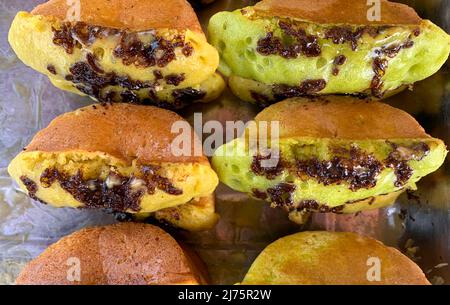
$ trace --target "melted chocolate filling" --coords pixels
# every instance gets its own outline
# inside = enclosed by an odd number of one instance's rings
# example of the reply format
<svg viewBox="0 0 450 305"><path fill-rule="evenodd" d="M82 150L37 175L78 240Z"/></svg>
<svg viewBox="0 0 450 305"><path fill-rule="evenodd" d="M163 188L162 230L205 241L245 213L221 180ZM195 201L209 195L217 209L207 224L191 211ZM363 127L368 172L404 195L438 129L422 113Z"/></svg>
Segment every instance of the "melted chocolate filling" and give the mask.
<svg viewBox="0 0 450 305"><path fill-rule="evenodd" d="M48 66L47 64L47 70L54 75L58 74L57 73L55 67L53 65L49 64Z"/></svg>
<svg viewBox="0 0 450 305"><path fill-rule="evenodd" d="M68 175L54 168L49 168L44 171L40 178L41 185L47 188L57 181L63 189L69 193L78 201L83 202L86 208L104 208L122 212L127 210L140 211L140 199L145 193L154 194L157 188L171 195L178 195L183 194L181 190L172 185L168 179L159 175L157 166L141 166L141 177L127 177L111 171L106 179L93 179L89 180L84 178L80 170L74 175Z"/></svg>
<svg viewBox="0 0 450 305"><path fill-rule="evenodd" d="M382 57L394 58L403 49L407 49L413 47L414 43L410 36L407 41L402 44L398 45L392 45L388 47L383 47L375 52L378 55L374 59L372 66L374 73L371 83L371 91L372 95L378 98L382 98L384 94L383 89L383 83L382 79L388 66L388 60ZM420 29L418 34L420 34Z"/></svg>
<svg viewBox="0 0 450 305"><path fill-rule="evenodd" d="M301 210L312 211L320 213L331 213L340 214L344 208L344 205L339 206L335 207L330 207L324 204L322 205L317 202L318 201L312 200L304 200L300 202L296 208L296 210L301 211Z"/></svg>
<svg viewBox="0 0 450 305"><path fill-rule="evenodd" d="M421 142L408 147L400 146L394 143L390 143L393 148L393 150L389 155L384 161L387 167L389 167L393 169L396 176L396 180L393 184L397 187L401 187L407 183L413 172L412 168L408 165L408 161L413 160L419 161L423 159L428 154L430 150L429 146L425 143Z"/></svg>

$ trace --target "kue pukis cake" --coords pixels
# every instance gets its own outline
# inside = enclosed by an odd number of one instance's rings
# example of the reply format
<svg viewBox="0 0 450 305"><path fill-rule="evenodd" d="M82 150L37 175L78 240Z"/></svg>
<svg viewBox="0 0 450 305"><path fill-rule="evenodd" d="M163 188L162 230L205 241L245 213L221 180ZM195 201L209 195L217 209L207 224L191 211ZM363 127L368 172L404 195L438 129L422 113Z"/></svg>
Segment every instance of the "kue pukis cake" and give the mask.
<svg viewBox="0 0 450 305"><path fill-rule="evenodd" d="M192 130L191 150L180 156L173 151L172 143L179 134L171 133L171 127L175 122L184 121L180 116L168 110L150 106L115 103L91 105L58 117L51 122L48 127L38 132L29 145L11 161L8 170L11 176L30 197L56 207L98 208L147 216L158 211L169 208L170 210L159 212L157 217L179 225L183 228L190 229L210 227L216 223L217 216L214 212L214 200L213 193L218 183L218 179L205 156L196 154L194 145L200 141ZM189 203L189 207L181 206Z"/></svg>
<svg viewBox="0 0 450 305"><path fill-rule="evenodd" d="M367 17L370 7L365 0L263 0L252 7L248 7L231 12L219 12L210 19L208 30L209 40L218 50L221 57L219 71L229 77L229 85L233 92L243 100L256 103L262 106L291 97L330 94L349 94L379 98L397 91L402 87L412 84L433 74L445 63L450 51L450 36L429 20L422 20L412 8L402 4L381 0L381 21L368 21Z"/></svg>
<svg viewBox="0 0 450 305"><path fill-rule="evenodd" d="M86 228L66 236L46 249L43 253L26 265L16 280L16 284L23 285L136 285L161 284L206 284L207 278L207 272L199 258L158 227L147 224L129 223L123 223L107 226ZM73 270L79 265L79 273Z"/></svg>
<svg viewBox="0 0 450 305"><path fill-rule="evenodd" d="M317 231L315 232L302 232L281 238L268 246L262 251L253 263L242 282L247 285L270 284L327 285L430 285L423 272L415 263L396 249L383 245L380 241L367 237L360 236L354 233Z"/></svg>
<svg viewBox="0 0 450 305"><path fill-rule="evenodd" d="M254 121L259 130L263 130L262 126L273 121L279 121L279 139L270 148L258 147L251 144L257 142L250 132L218 148L213 156L212 163L221 181L236 190L267 201L274 207L280 207L289 212L292 220L299 222L303 213L309 211L343 213L352 213L367 209L373 209L391 204L402 191L409 189L416 189L416 182L422 177L437 170L444 162L447 152L445 144L440 140L429 136L413 117L403 111L379 102L371 102L344 96L328 96L311 100L303 98L293 98L271 105L258 114ZM271 159L272 150L275 154L274 163L270 164L263 161Z"/></svg>
<svg viewBox="0 0 450 305"><path fill-rule="evenodd" d="M217 97L225 86L221 77L215 73L219 60L218 54L214 47L209 45L192 8L186 0L168 0L164 1L148 0L80 0L80 15L78 21L68 21L74 8L68 5L66 0L51 0L36 7L31 13L19 12L12 23L9 35L9 42L19 58L27 65L46 75L56 87L82 95L86 94L99 101L109 102L113 101L152 104L168 108L179 108L194 102L207 102Z"/></svg>

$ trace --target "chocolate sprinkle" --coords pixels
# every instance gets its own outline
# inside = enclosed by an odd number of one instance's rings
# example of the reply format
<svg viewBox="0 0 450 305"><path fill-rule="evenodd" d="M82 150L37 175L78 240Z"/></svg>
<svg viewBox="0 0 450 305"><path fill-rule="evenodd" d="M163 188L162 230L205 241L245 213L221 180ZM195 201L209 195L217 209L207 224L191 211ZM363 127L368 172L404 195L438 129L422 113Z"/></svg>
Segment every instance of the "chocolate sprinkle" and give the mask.
<svg viewBox="0 0 450 305"><path fill-rule="evenodd" d="M260 176L265 176L267 179L272 180L276 178L278 176L283 172L284 168L282 164L281 159L279 159L275 167L264 167L261 162L265 160L270 160L272 156L269 154L266 156L262 156L258 154L253 157L253 160L250 166L251 171L257 175Z"/></svg>

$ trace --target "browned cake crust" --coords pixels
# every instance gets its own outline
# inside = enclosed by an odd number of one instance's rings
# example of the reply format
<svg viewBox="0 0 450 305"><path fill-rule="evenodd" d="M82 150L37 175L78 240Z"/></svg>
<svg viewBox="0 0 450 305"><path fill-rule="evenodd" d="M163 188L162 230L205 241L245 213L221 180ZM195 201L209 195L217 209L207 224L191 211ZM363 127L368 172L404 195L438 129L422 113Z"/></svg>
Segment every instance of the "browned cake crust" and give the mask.
<svg viewBox="0 0 450 305"><path fill-rule="evenodd" d="M326 24L352 24L357 25L380 24L399 25L397 24L411 25L420 23L421 19L414 10L407 5L381 0L381 21L368 22L367 13L369 7L366 0L271 0L263 0L255 5L255 10L263 14L274 16L295 18L315 23Z"/></svg>
<svg viewBox="0 0 450 305"><path fill-rule="evenodd" d="M135 31L164 28L175 29L188 29L199 32L202 32L198 19L190 4L185 0L167 0L163 1L151 0L80 0L81 4L81 10L80 21L99 26L128 29ZM32 14L47 16L51 16L65 21L69 7L66 0L51 0L32 9Z"/></svg>
<svg viewBox="0 0 450 305"><path fill-rule="evenodd" d="M334 138L358 140L371 139L418 138L428 138L429 136L414 118L404 111L379 102L372 102L344 96L328 96L311 100L300 98L294 98L283 101L266 108L256 116L255 121L280 121L280 137L301 137Z"/></svg>
<svg viewBox="0 0 450 305"><path fill-rule="evenodd" d="M179 135L171 132L172 124L178 121L185 121L182 117L171 111L151 106L147 106L116 103L112 104L98 104L85 107L72 112L61 115L53 120L48 127L38 132L31 142L24 150L29 151L61 152L75 150L79 150L91 152L103 152L125 161L130 162L135 159L143 164L154 162L208 162L205 156L195 156L193 146L191 156L175 156L171 151L171 142ZM192 130L192 144L196 141L201 146L198 139Z"/></svg>
<svg viewBox="0 0 450 305"><path fill-rule="evenodd" d="M63 238L49 247L39 256L26 265L16 280L16 284L55 284L59 285L90 284L119 284L124 285L137 284L204 284L205 280L203 267L192 258L192 254L187 252L168 234L158 227L147 224L131 223L122 223L108 226L83 229ZM80 262L80 281L67 280L68 271L73 264L69 258L78 258Z"/></svg>

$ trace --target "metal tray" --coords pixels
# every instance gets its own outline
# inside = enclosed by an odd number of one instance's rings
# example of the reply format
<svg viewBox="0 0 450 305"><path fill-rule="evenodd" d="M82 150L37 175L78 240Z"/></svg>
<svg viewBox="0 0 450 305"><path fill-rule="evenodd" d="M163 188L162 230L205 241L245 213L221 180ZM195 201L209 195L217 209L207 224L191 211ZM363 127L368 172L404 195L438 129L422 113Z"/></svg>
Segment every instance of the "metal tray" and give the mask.
<svg viewBox="0 0 450 305"><path fill-rule="evenodd" d="M434 284L450 283L450 267L445 263L450 262L450 157L439 171L421 180L415 196L402 195L393 207L346 216L321 214L314 215L309 223L301 227L289 222L284 212L270 208L267 204L249 198L222 185L216 190L217 208L222 218L213 230L200 233L192 233L170 230L173 235L195 249L207 265L214 284L233 284L241 280L253 260L264 247L278 238L300 230L317 229L357 232L375 237L388 245L397 247L415 260ZM27 67L16 58L7 41L7 35L11 21L18 10L29 10L45 0L0 0L0 283L12 283L24 264L61 237L86 226L114 223L114 217L101 212L51 208L32 201L15 188L6 171L7 164L29 141L36 131L44 127L57 115L92 103L91 99L60 91L52 86L47 78ZM385 101L407 111L416 117L429 133L450 143L450 71L448 63L440 72L426 80L416 84L414 91L406 91ZM226 90L219 100L206 105L194 105L180 113L191 121L195 112L203 112L203 120L214 119L223 122L230 120L251 120L259 109L236 99L230 92ZM423 18L428 18L450 32L450 1L430 0L401 1L414 7ZM218 11L229 10L250 5L257 1L216 0L216 2L198 10L200 20L206 25L211 15Z"/></svg>

